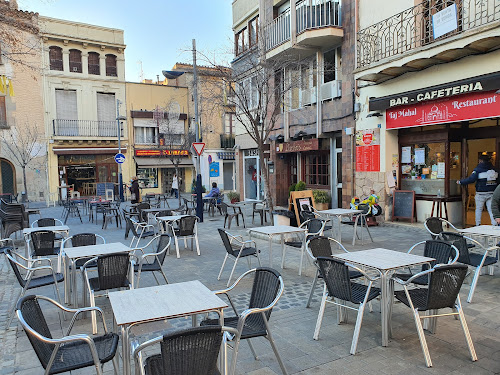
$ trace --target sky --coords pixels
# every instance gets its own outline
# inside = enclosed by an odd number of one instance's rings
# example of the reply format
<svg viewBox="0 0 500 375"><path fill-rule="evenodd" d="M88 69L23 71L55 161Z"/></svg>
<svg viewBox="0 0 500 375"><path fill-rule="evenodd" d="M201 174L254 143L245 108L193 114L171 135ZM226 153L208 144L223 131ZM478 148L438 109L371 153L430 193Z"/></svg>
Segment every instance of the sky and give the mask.
<svg viewBox="0 0 500 375"><path fill-rule="evenodd" d="M126 81L140 82L140 61L142 61L143 78L156 80L158 74L162 80L161 70L170 70L176 62L192 63L192 39L196 39L197 50L201 52L197 58L198 65L210 65L203 61L203 55L210 56L210 60L216 59L217 63L229 63L231 56L230 51L232 47L232 29L231 0L144 0L140 1L124 0L18 0L19 9L38 12L40 15L124 30L126 74Z"/></svg>

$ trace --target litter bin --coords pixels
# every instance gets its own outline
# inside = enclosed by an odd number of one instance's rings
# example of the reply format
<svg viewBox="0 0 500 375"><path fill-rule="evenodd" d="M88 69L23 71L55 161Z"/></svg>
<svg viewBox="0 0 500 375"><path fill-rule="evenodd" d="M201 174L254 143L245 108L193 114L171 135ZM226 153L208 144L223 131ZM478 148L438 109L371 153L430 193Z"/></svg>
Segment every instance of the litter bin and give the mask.
<svg viewBox="0 0 500 375"><path fill-rule="evenodd" d="M275 226L279 225L283 225L290 226L290 219L294 218L295 216L293 212L285 209L277 209L272 212L274 220L274 224Z"/></svg>

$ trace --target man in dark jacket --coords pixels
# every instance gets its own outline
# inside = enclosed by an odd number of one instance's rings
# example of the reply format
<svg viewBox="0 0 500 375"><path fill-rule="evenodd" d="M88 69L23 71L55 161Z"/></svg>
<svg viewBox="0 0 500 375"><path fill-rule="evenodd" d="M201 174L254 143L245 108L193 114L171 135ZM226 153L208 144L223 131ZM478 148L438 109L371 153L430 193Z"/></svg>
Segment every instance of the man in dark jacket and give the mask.
<svg viewBox="0 0 500 375"><path fill-rule="evenodd" d="M492 201L493 193L497 186L498 174L491 163L488 155L479 155L479 163L470 176L464 179L457 181L457 184L462 185L466 185L475 182L476 189L475 200L475 204L476 208L475 213L475 218L476 226L481 225L481 218L484 205L486 204L487 209L490 216L492 225L495 225L495 221L492 210Z"/></svg>
<svg viewBox="0 0 500 375"><path fill-rule="evenodd" d="M139 203L140 201L140 193L138 181L138 177L137 176L133 176L131 180L130 192L131 194L131 203Z"/></svg>

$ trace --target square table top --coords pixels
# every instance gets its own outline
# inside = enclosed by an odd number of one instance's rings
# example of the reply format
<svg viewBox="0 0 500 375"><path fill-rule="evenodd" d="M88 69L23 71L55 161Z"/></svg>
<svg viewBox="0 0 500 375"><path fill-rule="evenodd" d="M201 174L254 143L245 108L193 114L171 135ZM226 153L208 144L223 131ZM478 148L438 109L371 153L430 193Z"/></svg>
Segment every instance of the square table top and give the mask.
<svg viewBox="0 0 500 375"><path fill-rule="evenodd" d="M162 216L155 218L159 221L175 221L179 220L184 217L191 216L189 215L173 215L171 216Z"/></svg>
<svg viewBox="0 0 500 375"><path fill-rule="evenodd" d="M427 257L391 250L380 248L373 248L375 249L364 250L341 254L333 254L332 257L360 265L378 269L382 271L386 271L396 269L422 264L428 263L435 260L434 258Z"/></svg>
<svg viewBox="0 0 500 375"><path fill-rule="evenodd" d="M269 235L276 234L282 234L300 232L305 232L308 230L305 228L301 228L290 226L282 225L278 225L276 226L266 226L254 228L249 229L249 232L253 232L265 234Z"/></svg>
<svg viewBox="0 0 500 375"><path fill-rule="evenodd" d="M476 226L460 230L461 233L467 233L469 234L480 235L496 237L500 237L500 226L486 225L479 225L481 226Z"/></svg>
<svg viewBox="0 0 500 375"><path fill-rule="evenodd" d="M31 232L46 230L46 231L61 232L69 231L70 230L69 226L65 225L59 225L57 226L48 226L44 227L28 228L24 228L23 231L23 235L27 235L33 233Z"/></svg>
<svg viewBox="0 0 500 375"><path fill-rule="evenodd" d="M148 209L144 209L140 211L148 213L154 213L162 211L167 211L171 209L165 208L150 208Z"/></svg>
<svg viewBox="0 0 500 375"><path fill-rule="evenodd" d="M129 324L150 321L159 319L172 318L193 314L203 313L227 307L227 304L198 280L176 283L144 288L120 291L109 293L109 297L117 325Z"/></svg>
<svg viewBox="0 0 500 375"><path fill-rule="evenodd" d="M132 250L131 248L119 242L109 243L93 245L86 246L72 247L64 248L64 252L68 258L73 259L92 257L116 253L124 252L128 252Z"/></svg>
<svg viewBox="0 0 500 375"><path fill-rule="evenodd" d="M331 209L318 211L318 213L322 214L331 215L340 215L338 216L346 215L350 215L360 213L364 211L360 210L350 209L337 208L333 208L335 209Z"/></svg>

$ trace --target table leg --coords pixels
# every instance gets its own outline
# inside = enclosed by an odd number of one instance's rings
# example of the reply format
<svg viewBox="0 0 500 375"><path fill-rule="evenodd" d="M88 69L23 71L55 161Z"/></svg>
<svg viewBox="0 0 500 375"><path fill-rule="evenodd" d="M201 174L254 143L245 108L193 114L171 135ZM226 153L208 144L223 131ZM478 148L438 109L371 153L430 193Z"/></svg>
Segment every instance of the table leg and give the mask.
<svg viewBox="0 0 500 375"><path fill-rule="evenodd" d="M336 216L336 217L338 221L338 240L341 244L341 216Z"/></svg>
<svg viewBox="0 0 500 375"><path fill-rule="evenodd" d="M130 375L130 351L129 344L128 329L129 328L124 325L123 324L121 328L122 338L122 350L123 370L123 374L126 375Z"/></svg>
<svg viewBox="0 0 500 375"><path fill-rule="evenodd" d="M272 235L269 235L269 258L270 266L272 269L273 265L272 250Z"/></svg>
<svg viewBox="0 0 500 375"><path fill-rule="evenodd" d="M382 336L382 346L388 346L389 338L389 325L390 313L392 308L390 304L392 305L392 295L390 292L390 275L387 271L381 274L381 314Z"/></svg>
<svg viewBox="0 0 500 375"><path fill-rule="evenodd" d="M280 234L280 240L282 253L282 257L281 268L284 269L285 267L285 259L286 253L284 241L284 234Z"/></svg>
<svg viewBox="0 0 500 375"><path fill-rule="evenodd" d="M303 241L301 249L300 262L299 266L299 270L298 275L301 276L301 273L303 265L303 261L305 249L306 243L306 234L304 233Z"/></svg>
<svg viewBox="0 0 500 375"><path fill-rule="evenodd" d="M70 261L68 257L66 257L66 260L64 266L64 301L67 306L70 302L70 297L69 295L71 286L69 276L70 278L70 274L69 265Z"/></svg>

